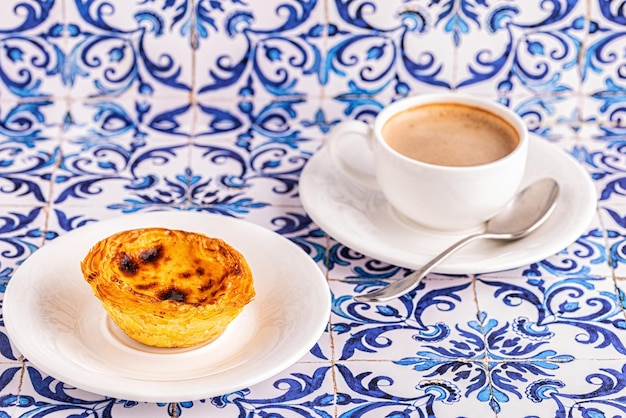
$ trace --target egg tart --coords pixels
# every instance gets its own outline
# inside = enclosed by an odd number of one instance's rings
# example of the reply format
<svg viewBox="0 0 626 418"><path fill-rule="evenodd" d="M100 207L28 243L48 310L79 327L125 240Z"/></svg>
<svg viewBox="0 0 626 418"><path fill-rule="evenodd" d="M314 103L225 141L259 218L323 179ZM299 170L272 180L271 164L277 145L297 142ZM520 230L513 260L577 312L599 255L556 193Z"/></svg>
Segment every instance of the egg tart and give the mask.
<svg viewBox="0 0 626 418"><path fill-rule="evenodd" d="M159 228L143 228L123 231L112 235L96 243L81 262L82 273L112 321L133 339L147 345L159 347L187 347L211 341L217 338L255 296L252 273L243 255L223 240L192 232Z"/></svg>

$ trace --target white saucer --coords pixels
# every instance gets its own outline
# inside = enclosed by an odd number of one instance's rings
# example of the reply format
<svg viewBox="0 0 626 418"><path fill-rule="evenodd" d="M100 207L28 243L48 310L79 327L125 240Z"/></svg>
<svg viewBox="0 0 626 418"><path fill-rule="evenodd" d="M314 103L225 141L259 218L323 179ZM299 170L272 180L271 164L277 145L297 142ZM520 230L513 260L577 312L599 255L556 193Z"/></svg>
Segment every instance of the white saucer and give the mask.
<svg viewBox="0 0 626 418"><path fill-rule="evenodd" d="M330 293L324 276L318 266L298 247L282 236L256 225L225 216L185 212L154 212L147 214L129 215L88 225L61 236L34 253L18 270L9 283L4 298L3 314L6 327L12 341L20 352L39 369L66 383L91 392L118 398L150 402L186 401L221 395L244 388L273 376L296 362L312 348L326 327L330 312ZM100 303L82 277L79 263L94 242L118 231L146 226L156 226L200 232L223 239L241 252L249 263L255 280L256 297L229 326L224 334L212 343L187 349L165 349L145 346L129 338L109 320Z"/></svg>
<svg viewBox="0 0 626 418"><path fill-rule="evenodd" d="M380 192L354 184L333 165L327 150L324 146L309 161L303 170L299 187L302 204L314 222L335 239L347 246L363 254L391 264L416 270L454 242L466 235L462 233L434 231L423 227L405 218L392 209ZM586 232L596 211L596 192L590 177L580 164L564 151L538 137L531 137L528 163L523 186L545 177L551 177L559 181L560 193L555 210L547 222L532 234L518 241L506 243L490 240L479 240L458 251L435 269L437 273L452 274L471 274L507 270L542 260L562 250Z"/></svg>

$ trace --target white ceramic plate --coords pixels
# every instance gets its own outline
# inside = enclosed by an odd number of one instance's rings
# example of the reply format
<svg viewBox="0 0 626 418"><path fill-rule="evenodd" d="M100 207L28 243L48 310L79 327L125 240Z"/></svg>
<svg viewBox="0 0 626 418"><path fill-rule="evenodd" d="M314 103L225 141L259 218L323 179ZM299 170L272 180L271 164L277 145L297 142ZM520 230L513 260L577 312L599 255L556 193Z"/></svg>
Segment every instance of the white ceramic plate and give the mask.
<svg viewBox="0 0 626 418"><path fill-rule="evenodd" d="M126 216L91 224L68 233L47 244L28 258L11 279L5 294L3 311L5 324L12 342L26 358L43 371L66 383L88 391L118 398L152 402L166 402L192 400L224 394L247 387L275 375L297 361L313 347L326 327L330 312L330 294L326 280L318 266L299 248L284 237L256 225L225 216L183 212L155 212ZM188 349L167 349L151 348L133 341L111 322L81 274L79 263L92 245L99 240L118 231L146 226L155 226L199 232L223 239L241 252L248 261L255 279L256 297L230 325L219 339L207 345Z"/></svg>
<svg viewBox="0 0 626 418"><path fill-rule="evenodd" d="M309 160L302 173L299 187L302 203L311 218L326 232L341 243L361 253L391 264L413 269L419 268L443 250L466 234L454 232L439 232L427 229L399 215L388 203L380 192L355 185L333 165L326 148L322 149ZM551 177L559 181L560 193L555 210L547 222L532 234L521 240L507 243L491 240L480 240L468 245L437 266L436 272L450 274L468 274L501 271L525 265L542 260L558 252L580 237L589 226L596 210L596 191L588 174L577 161L560 149L538 137L531 137L526 173L522 187L544 177ZM364 162L368 156L364 155L354 158Z"/></svg>

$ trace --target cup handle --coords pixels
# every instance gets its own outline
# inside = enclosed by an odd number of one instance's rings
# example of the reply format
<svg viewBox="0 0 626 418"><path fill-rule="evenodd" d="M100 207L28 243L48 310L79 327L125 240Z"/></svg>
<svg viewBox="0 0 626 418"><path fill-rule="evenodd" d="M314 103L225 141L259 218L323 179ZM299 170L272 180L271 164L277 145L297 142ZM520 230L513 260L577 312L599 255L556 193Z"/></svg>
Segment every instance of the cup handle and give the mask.
<svg viewBox="0 0 626 418"><path fill-rule="evenodd" d="M365 142L370 152L372 152L372 140L373 131L369 125L360 121L352 120L350 121L344 121L335 126L332 130L328 138L328 147L331 158L335 166L344 174L356 183L369 188L375 189L379 189L375 175L365 173L354 168L344 157L345 154L341 152L339 143L348 135L352 135L358 138L361 142Z"/></svg>

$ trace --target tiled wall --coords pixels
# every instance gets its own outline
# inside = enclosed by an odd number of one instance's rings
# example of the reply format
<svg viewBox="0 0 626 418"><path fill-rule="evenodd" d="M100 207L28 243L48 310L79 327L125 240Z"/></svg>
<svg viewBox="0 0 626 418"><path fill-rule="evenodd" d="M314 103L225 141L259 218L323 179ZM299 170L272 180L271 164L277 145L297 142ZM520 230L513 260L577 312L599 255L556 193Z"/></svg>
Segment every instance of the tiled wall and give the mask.
<svg viewBox="0 0 626 418"><path fill-rule="evenodd" d="M338 116L368 118L390 99L436 90L448 90L498 97L518 111L537 132L552 139L575 136L582 125L601 138L619 135L626 75L623 2L603 0L448 0L383 1L197 0L11 0L0 3L0 112L2 134L13 137L35 137L46 134L29 131L32 122L45 119L46 125L63 125L66 131L88 124L102 135L114 135L139 121L157 132L210 135L234 129L239 118L258 118L260 107L265 108L270 101L282 102L286 112L300 100L320 101L320 112L311 123L332 124ZM232 102L248 102L253 98L261 103L254 107L243 104L232 110Z"/></svg>

